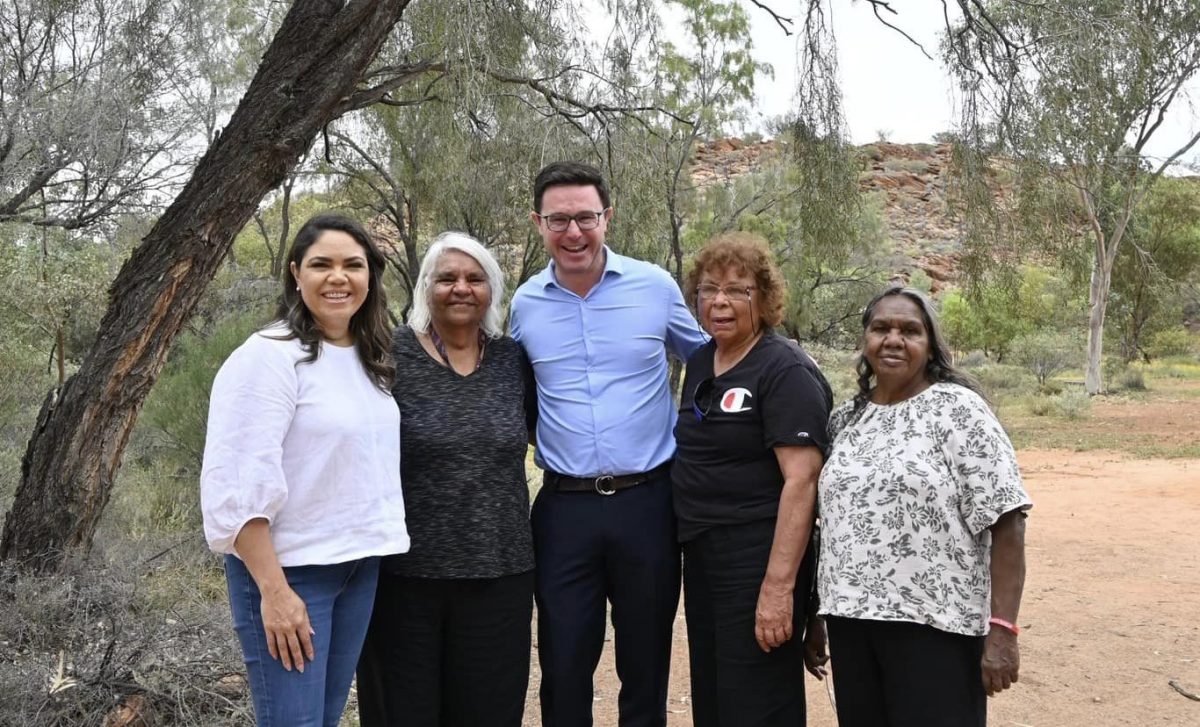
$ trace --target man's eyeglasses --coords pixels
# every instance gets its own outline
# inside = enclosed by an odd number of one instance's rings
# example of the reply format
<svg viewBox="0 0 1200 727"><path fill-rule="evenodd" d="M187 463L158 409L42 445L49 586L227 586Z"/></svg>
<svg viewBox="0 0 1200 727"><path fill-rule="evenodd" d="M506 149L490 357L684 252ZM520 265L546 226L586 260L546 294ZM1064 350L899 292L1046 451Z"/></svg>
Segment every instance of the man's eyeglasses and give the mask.
<svg viewBox="0 0 1200 727"><path fill-rule="evenodd" d="M556 232L565 232L573 220L580 231L585 231L595 229L599 226L600 220L607 210L602 210L595 212L590 211L579 213L573 216L558 214L542 215L538 213L534 213L546 226L550 230Z"/></svg>
<svg viewBox="0 0 1200 727"><path fill-rule="evenodd" d="M697 421L703 421L709 413L711 408L714 388L714 380L711 378L706 378L699 383L694 391L692 404L694 415Z"/></svg>
<svg viewBox="0 0 1200 727"><path fill-rule="evenodd" d="M724 287L709 283L702 283L697 288L697 293L700 299L705 300L715 299L718 293L723 293L728 301L732 301L745 302L750 300L753 287L741 286L730 286Z"/></svg>

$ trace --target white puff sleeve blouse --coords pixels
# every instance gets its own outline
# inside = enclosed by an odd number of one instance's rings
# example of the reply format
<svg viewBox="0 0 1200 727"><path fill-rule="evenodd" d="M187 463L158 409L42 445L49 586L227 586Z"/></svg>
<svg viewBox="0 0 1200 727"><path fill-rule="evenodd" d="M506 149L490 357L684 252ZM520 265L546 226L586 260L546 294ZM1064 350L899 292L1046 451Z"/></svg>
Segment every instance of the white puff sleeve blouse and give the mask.
<svg viewBox="0 0 1200 727"><path fill-rule="evenodd" d="M377 388L360 363L357 348L323 344L316 362L300 363L306 355L298 340L278 340L287 330L277 326L253 334L220 368L212 387L201 481L201 503L206 538L214 552L234 554L234 542L243 525L254 518L266 518L280 563L287 566L340 563L364 557L406 552L409 545L400 480L399 411L391 395Z"/></svg>

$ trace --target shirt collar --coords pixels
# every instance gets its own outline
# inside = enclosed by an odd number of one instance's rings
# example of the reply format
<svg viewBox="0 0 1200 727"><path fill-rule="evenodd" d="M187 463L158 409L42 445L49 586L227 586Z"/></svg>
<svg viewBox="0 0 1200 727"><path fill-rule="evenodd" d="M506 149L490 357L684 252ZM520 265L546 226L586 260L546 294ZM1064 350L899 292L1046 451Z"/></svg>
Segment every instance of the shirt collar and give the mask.
<svg viewBox="0 0 1200 727"><path fill-rule="evenodd" d="M624 272L624 257L612 251L606 243L603 247L605 255L605 266L601 278L601 282L611 272L621 276ZM547 267L538 275L538 281L543 289L551 286L562 288L558 283L554 272L555 264L552 258Z"/></svg>

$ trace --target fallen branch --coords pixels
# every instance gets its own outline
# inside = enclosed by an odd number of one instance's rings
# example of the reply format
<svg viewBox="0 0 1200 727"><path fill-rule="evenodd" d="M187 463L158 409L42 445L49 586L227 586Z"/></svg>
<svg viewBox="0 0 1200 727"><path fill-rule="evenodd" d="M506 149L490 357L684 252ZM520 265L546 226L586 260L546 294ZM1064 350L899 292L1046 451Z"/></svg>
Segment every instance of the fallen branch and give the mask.
<svg viewBox="0 0 1200 727"><path fill-rule="evenodd" d="M1176 680L1172 679L1167 682L1177 692L1185 697L1194 701L1200 701L1200 695L1187 690Z"/></svg>

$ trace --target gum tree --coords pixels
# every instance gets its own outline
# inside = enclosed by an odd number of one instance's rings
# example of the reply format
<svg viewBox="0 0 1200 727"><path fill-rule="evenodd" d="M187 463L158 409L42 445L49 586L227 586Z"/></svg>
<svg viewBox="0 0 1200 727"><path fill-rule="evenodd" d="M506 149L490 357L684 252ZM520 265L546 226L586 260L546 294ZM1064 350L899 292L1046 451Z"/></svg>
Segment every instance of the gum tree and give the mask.
<svg viewBox="0 0 1200 727"><path fill-rule="evenodd" d="M1159 137L1172 114L1185 111L1188 85L1200 76L1200 5L1192 0L1062 0L1052 3L960 2L966 17L946 35L946 59L957 76L963 93L962 132L966 147L968 184L983 185L1011 176L1011 189L967 191L968 251L976 260L1003 257L1014 241L997 236L999 216L1016 216L1017 255L1033 250L1089 260L1087 343L1085 383L1089 395L1102 392L1103 336L1114 267L1136 208L1163 173L1200 142L1200 132L1183 140L1163 157L1150 157L1149 145ZM986 169L988 154L1011 158L1011 168L998 175Z"/></svg>
<svg viewBox="0 0 1200 727"><path fill-rule="evenodd" d="M110 303L95 340L78 373L50 392L40 411L22 463L21 479L0 540L0 558L14 559L37 571L59 568L71 551L87 549L106 502L138 411L161 368L172 340L189 316L235 238L267 192L280 184L325 124L381 90L362 86L369 64L407 6L408 0L353 0L343 3L320 0L296 0L281 24L240 104L219 136L200 161L188 182L119 272L110 289ZM403 68L388 78L403 77Z"/></svg>

